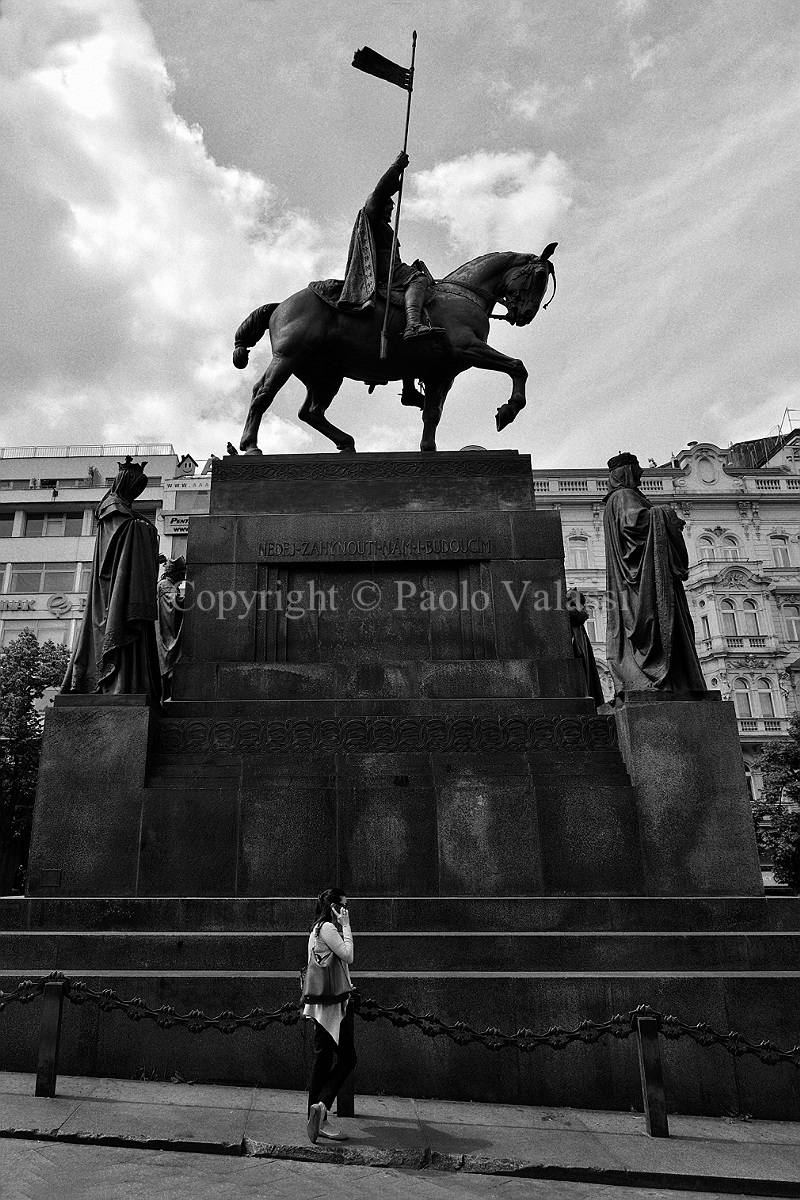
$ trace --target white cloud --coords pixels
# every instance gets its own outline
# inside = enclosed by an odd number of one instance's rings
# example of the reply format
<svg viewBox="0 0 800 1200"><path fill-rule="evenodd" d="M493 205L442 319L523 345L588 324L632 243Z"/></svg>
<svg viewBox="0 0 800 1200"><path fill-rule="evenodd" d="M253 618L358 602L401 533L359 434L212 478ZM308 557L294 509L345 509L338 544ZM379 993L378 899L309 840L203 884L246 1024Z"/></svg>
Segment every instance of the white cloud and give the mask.
<svg viewBox="0 0 800 1200"><path fill-rule="evenodd" d="M666 56L668 47L663 43L656 43L652 37L648 35L641 39L631 39L628 44L628 51L631 67L631 79L635 78L643 71L653 66L656 61Z"/></svg>
<svg viewBox="0 0 800 1200"><path fill-rule="evenodd" d="M171 83L150 31L133 0L7 0L3 18L5 38L0 58L0 235L7 249L0 351L4 360L0 443L61 441L66 426L76 441L190 439L210 450L237 438L254 375L237 373L230 363L233 334L241 319L257 304L283 298L319 273L325 245L318 226L304 215L282 212L267 183L251 173L218 165L206 151L201 130L189 127L171 107ZM273 450L295 450L309 440L296 426L271 416L263 443Z"/></svg>
<svg viewBox="0 0 800 1200"><path fill-rule="evenodd" d="M432 170L414 176L415 194L409 205L412 215L438 222L447 228L452 246L476 255L498 249L537 250L546 242L552 229L571 205L569 172L565 164L553 152L539 159L531 152L491 152L480 150L451 161L437 164Z"/></svg>
<svg viewBox="0 0 800 1200"><path fill-rule="evenodd" d="M510 105L513 112L527 120L533 121L537 117L543 106L552 96L551 90L545 83L536 83L513 96L510 101Z"/></svg>
<svg viewBox="0 0 800 1200"><path fill-rule="evenodd" d="M648 4L648 0L617 0L617 8L622 15L627 18L631 18L644 11Z"/></svg>

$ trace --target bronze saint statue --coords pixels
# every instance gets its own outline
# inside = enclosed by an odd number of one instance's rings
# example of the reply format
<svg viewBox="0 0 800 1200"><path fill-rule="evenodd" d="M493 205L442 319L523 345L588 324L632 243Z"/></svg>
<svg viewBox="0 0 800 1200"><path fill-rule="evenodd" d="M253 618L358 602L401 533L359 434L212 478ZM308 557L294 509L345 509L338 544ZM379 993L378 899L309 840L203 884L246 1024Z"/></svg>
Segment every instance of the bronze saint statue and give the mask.
<svg viewBox="0 0 800 1200"><path fill-rule="evenodd" d="M163 700L170 699L172 692L172 678L174 667L181 656L181 638L184 610L186 559L181 556L165 560L157 587L158 618L156 624L156 635L161 678Z"/></svg>
<svg viewBox="0 0 800 1200"><path fill-rule="evenodd" d="M158 569L158 536L154 524L131 506L147 485L146 463L133 463L129 455L96 511L98 526L87 604L62 689L64 693L143 694L151 704L161 703L161 681L154 623L158 616L156 593Z"/></svg>
<svg viewBox="0 0 800 1200"><path fill-rule="evenodd" d="M635 455L626 452L609 460L610 480L604 511L607 575L607 658L619 699L627 692L653 690L681 692L707 690L695 646L694 629L683 585L689 573L688 556L682 533L684 523L670 507L654 505L638 488L643 472Z"/></svg>
<svg viewBox="0 0 800 1200"><path fill-rule="evenodd" d="M605 703L602 687L591 642L586 632L585 625L590 615L585 606L585 596L576 588L571 588L567 595L567 605L574 656L580 661L586 688L586 695L591 696L598 708Z"/></svg>
<svg viewBox="0 0 800 1200"><path fill-rule="evenodd" d="M264 305L251 312L236 332L233 362L239 370L247 366L250 348L269 330L273 358L255 388L239 447L244 453L258 454L257 436L263 415L290 376L295 375L308 389L298 416L345 452L355 451L354 438L328 421L325 414L345 378L363 381L373 388L390 380L404 380L403 402L421 407L423 425L421 451L436 450L436 431L447 395L456 376L471 366L507 374L512 380L512 396L497 409L496 424L500 431L525 407L527 371L523 363L487 346L493 306L500 301L508 310L501 318L522 327L534 320L555 271L549 259L557 244L551 243L541 254L502 252L481 255L435 283L424 263L394 264L386 359L380 353L386 286L393 235L387 216L408 156L401 154L384 174L355 221L345 279L317 281L282 302Z"/></svg>

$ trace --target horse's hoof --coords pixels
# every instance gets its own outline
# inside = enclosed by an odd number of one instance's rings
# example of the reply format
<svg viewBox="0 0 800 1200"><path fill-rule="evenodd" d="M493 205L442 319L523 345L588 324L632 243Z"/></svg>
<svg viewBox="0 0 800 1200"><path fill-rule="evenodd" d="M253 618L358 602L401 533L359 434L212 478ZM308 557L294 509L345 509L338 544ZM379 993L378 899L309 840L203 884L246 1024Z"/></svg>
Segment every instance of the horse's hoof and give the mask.
<svg viewBox="0 0 800 1200"><path fill-rule="evenodd" d="M437 448L435 442L427 442L423 441L420 445L420 452L436 452Z"/></svg>
<svg viewBox="0 0 800 1200"><path fill-rule="evenodd" d="M356 454L356 449L355 444L351 444L338 447L339 452L343 454Z"/></svg>
<svg viewBox="0 0 800 1200"><path fill-rule="evenodd" d="M496 418L496 423L497 431L500 432L515 419L517 412L508 402L497 409Z"/></svg>
<svg viewBox="0 0 800 1200"><path fill-rule="evenodd" d="M233 352L233 364L237 369L241 370L248 366L249 358L249 349L241 345L236 345Z"/></svg>
<svg viewBox="0 0 800 1200"><path fill-rule="evenodd" d="M247 447L243 445L240 445L240 450L242 454L249 455L261 455L264 453L256 446Z"/></svg>

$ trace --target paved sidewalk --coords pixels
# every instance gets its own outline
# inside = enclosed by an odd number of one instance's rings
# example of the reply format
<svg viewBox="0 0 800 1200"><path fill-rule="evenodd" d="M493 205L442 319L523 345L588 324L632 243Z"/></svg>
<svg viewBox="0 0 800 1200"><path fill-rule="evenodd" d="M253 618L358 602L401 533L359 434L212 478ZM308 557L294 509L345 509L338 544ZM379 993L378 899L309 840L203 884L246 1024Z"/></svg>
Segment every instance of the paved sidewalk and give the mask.
<svg viewBox="0 0 800 1200"><path fill-rule="evenodd" d="M670 1116L670 1139L649 1139L640 1114L436 1101L356 1095L356 1117L339 1123L351 1140L342 1144L308 1143L305 1131L306 1094L290 1091L60 1076L55 1099L34 1097L34 1075L0 1072L0 1138L11 1138L372 1167L583 1182L638 1188L661 1188L750 1195L800 1197L800 1124Z"/></svg>

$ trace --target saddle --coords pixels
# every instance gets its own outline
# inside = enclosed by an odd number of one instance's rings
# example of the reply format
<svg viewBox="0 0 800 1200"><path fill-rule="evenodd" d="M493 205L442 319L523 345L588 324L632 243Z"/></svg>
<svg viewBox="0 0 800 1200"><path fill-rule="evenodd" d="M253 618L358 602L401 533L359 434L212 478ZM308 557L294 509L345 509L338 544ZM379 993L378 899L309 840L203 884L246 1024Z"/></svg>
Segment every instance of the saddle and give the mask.
<svg viewBox="0 0 800 1200"><path fill-rule="evenodd" d="M344 281L340 279L329 279L311 282L306 286L329 306L339 310L342 290L344 286ZM405 298L405 288L392 287L390 302L392 308L404 308ZM426 305L423 309L424 317L428 317L427 304L431 303L435 295L437 286L435 280L426 298ZM386 288L379 285L377 289L378 294L384 299L386 298ZM342 311L354 311L346 308Z"/></svg>

